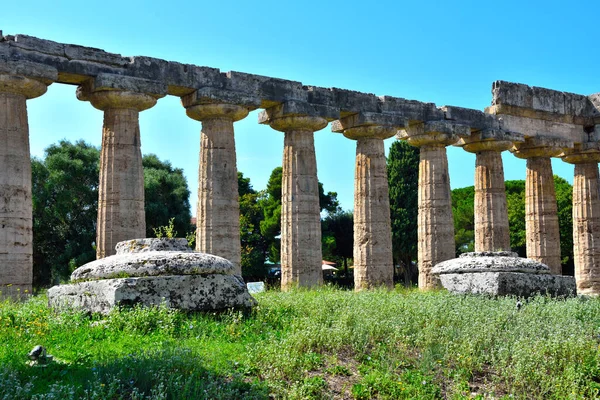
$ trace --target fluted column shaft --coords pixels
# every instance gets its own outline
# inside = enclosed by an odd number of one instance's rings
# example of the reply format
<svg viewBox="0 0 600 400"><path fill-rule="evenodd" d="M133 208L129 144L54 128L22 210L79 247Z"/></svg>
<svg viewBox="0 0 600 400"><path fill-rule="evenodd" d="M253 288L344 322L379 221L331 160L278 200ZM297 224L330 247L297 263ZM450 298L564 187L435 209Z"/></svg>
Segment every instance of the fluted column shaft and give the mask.
<svg viewBox="0 0 600 400"><path fill-rule="evenodd" d="M431 289L439 286L439 279L430 274L431 268L438 263L455 257L455 250L454 227L450 193L450 187L447 156L445 146L427 145L421 147L420 152L418 198L418 249L419 289Z"/></svg>
<svg viewBox="0 0 600 400"><path fill-rule="evenodd" d="M146 237L144 198L144 181L139 123L139 112L149 108L156 104L155 98L145 94L114 90L95 92L86 97L94 107L104 111L100 168L97 234L97 258L102 258L115 254L115 247L118 242L126 240Z"/></svg>
<svg viewBox="0 0 600 400"><path fill-rule="evenodd" d="M559 229L556 198L551 161L550 157L532 157L527 160L525 207L527 257L548 265L552 274L561 274L562 270L561 263Z"/></svg>
<svg viewBox="0 0 600 400"><path fill-rule="evenodd" d="M285 132L283 166L282 190L281 231L281 266L282 270L281 281L282 288L318 286L322 284L322 258L319 195L313 130L304 129L293 129Z"/></svg>
<svg viewBox="0 0 600 400"><path fill-rule="evenodd" d="M196 250L202 252L221 256L231 261L236 269L236 274L241 275L241 252L239 218L239 200L234 131L233 123L247 116L249 111L244 107L227 104L207 104L187 107L187 115L202 122L198 184Z"/></svg>
<svg viewBox="0 0 600 400"><path fill-rule="evenodd" d="M136 238L142 238L146 236L144 200L144 181L141 150L141 143L138 119L138 111L129 109L110 109L105 111L104 118L100 164L100 174L97 231L97 258L102 258L115 254L115 247L118 242Z"/></svg>
<svg viewBox="0 0 600 400"><path fill-rule="evenodd" d="M475 251L481 252L488 251L510 251L510 240L504 177L502 158L500 151L481 151L476 154L475 183Z"/></svg>
<svg viewBox="0 0 600 400"><path fill-rule="evenodd" d="M0 290L2 297L7 296L15 297L27 292L31 293L33 276L32 257L32 215L31 170L28 118L26 100L46 93L47 85L29 78L0 74L0 238Z"/></svg>
<svg viewBox="0 0 600 400"><path fill-rule="evenodd" d="M393 266L389 192L383 139L377 138L359 138L357 142L355 176L354 209L354 247L353 251L354 263L354 277L356 290L381 286L393 287Z"/></svg>
<svg viewBox="0 0 600 400"><path fill-rule="evenodd" d="M597 162L575 164L573 192L573 233L575 274L578 294L600 295L600 215L599 174Z"/></svg>

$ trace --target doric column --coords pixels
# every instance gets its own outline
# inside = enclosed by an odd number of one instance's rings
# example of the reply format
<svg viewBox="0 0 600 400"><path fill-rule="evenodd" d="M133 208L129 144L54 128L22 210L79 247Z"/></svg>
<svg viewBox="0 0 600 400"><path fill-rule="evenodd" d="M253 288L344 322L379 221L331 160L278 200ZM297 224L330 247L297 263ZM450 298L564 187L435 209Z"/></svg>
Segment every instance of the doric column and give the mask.
<svg viewBox="0 0 600 400"><path fill-rule="evenodd" d="M156 82L135 78L105 74L101 74L92 81L78 88L77 97L83 101L89 101L97 109L104 111L100 165L98 212L97 229L97 259L115 254L115 245L120 241L146 237L146 231L144 201L144 181L139 123L139 112L153 107L159 98L166 94L166 87Z"/></svg>
<svg viewBox="0 0 600 400"><path fill-rule="evenodd" d="M454 221L452 211L446 146L456 143L460 136L470 135L468 126L454 124L446 121L433 121L414 125L401 132L400 137L412 145L420 148L418 199L418 252L419 288L423 290L439 287L439 280L430 274L431 268L438 263L455 257Z"/></svg>
<svg viewBox="0 0 600 400"><path fill-rule="evenodd" d="M551 161L551 157L556 157L563 153L564 148L569 147L569 143L559 139L541 138L537 137L528 139L523 143L517 143L511 151L518 157L527 160L525 204L526 240L527 257L550 266L551 274L562 274L559 229L555 189Z"/></svg>
<svg viewBox="0 0 600 400"><path fill-rule="evenodd" d="M229 104L203 104L186 107L187 116L202 122L199 164L197 211L196 250L202 252L220 256L229 260L236 266L237 274L241 276L241 253L239 219L238 183L236 161L236 155L233 123L246 117L249 111L246 107Z"/></svg>
<svg viewBox="0 0 600 400"><path fill-rule="evenodd" d="M10 296L16 298L25 293L31 293L33 276L32 261L32 209L31 186L31 167L29 143L29 132L26 100L35 98L44 94L48 85L57 79L57 70L41 65L17 62L0 63L0 235L0 297Z"/></svg>
<svg viewBox="0 0 600 400"><path fill-rule="evenodd" d="M461 140L464 150L476 154L474 213L475 225L475 251L480 252L510 251L510 240L503 166L501 152L512 148L514 142L520 142L524 140L522 136L515 134L511 134L495 129L489 129L473 133L468 137Z"/></svg>
<svg viewBox="0 0 600 400"><path fill-rule="evenodd" d="M353 250L355 290L365 289L383 286L393 288L393 266L392 243L389 196L388 182L383 140L395 135L399 129L404 128L407 124L406 120L390 115L366 113L360 113L335 121L332 125L333 132L342 132L346 138L357 140L355 173L354 210L354 246Z"/></svg>
<svg viewBox="0 0 600 400"><path fill-rule="evenodd" d="M573 191L573 232L575 275L577 286L577 294L600 296L600 206L598 161L600 163L600 143L583 143L581 147L564 155L562 160L575 165Z"/></svg>
<svg viewBox="0 0 600 400"><path fill-rule="evenodd" d="M295 102L288 102L260 112L259 123L267 123L274 129L285 133L283 163L281 224L281 287L285 290L295 287L314 287L322 284L322 257L319 194L314 142L314 132L323 129L327 124L327 120L314 114L307 113L305 104L300 106ZM294 112L299 107L303 113Z"/></svg>

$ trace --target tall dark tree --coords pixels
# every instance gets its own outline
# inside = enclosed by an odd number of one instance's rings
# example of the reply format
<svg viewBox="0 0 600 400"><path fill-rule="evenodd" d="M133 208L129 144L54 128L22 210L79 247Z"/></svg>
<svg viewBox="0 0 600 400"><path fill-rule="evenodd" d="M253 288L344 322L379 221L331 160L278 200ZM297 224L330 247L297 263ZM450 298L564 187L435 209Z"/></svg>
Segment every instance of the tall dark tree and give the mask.
<svg viewBox="0 0 600 400"><path fill-rule="evenodd" d="M45 160L32 159L33 244L34 287L39 288L67 279L73 269L95 259L95 249L98 191L99 169L99 149L82 141L75 142L61 141L45 149ZM170 218L175 217L175 227L181 237L189 230L190 213L189 206L189 192L182 170L171 167L170 163L160 161L156 156L150 155L143 158L145 170L146 223L149 230L148 235L153 237L152 227L167 225Z"/></svg>
<svg viewBox="0 0 600 400"><path fill-rule="evenodd" d="M32 159L33 240L34 287L48 286L68 277L73 268L95 259L95 248L98 190L99 162L99 149L80 140L74 144L67 141L61 141L45 149L45 160Z"/></svg>
<svg viewBox="0 0 600 400"><path fill-rule="evenodd" d="M343 264L344 270L346 277L348 273L348 260L353 258L353 211L339 211L337 212L328 214L322 221L323 251L323 257L327 259L332 259Z"/></svg>
<svg viewBox="0 0 600 400"><path fill-rule="evenodd" d="M170 219L174 217L174 228L180 238L192 231L189 197L190 193L182 168L174 168L169 161L161 161L155 154L148 154L143 156L142 160L144 172L146 226L146 237L155 237L154 229L168 225Z"/></svg>
<svg viewBox="0 0 600 400"><path fill-rule="evenodd" d="M250 183L250 179L244 177L242 173L238 171L238 186L240 210L240 228L241 250L241 260L242 274L244 278L255 279L263 279L266 275L267 271L265 267L265 262L267 254L267 244L262 235L260 229L260 224L264 217L263 210L259 204L259 198L260 194L255 191Z"/></svg>
<svg viewBox="0 0 600 400"><path fill-rule="evenodd" d="M415 262L417 258L417 232L418 196L419 150L403 141L396 141L391 145L387 161L387 166L391 215L393 252L394 264L399 265L406 285L416 281L418 274Z"/></svg>

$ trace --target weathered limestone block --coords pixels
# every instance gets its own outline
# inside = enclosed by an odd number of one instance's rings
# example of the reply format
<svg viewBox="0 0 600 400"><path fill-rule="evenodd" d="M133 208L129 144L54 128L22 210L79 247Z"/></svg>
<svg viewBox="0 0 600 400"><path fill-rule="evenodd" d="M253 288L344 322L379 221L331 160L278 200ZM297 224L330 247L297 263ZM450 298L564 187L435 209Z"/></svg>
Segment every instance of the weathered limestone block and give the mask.
<svg viewBox="0 0 600 400"><path fill-rule="evenodd" d="M146 80L117 77L104 74L96 80L78 88L77 97L83 101L90 101L95 108L104 111L100 168L97 234L97 259L115 254L115 245L123 240L146 237L144 201L144 182L139 124L139 113L154 106L158 98L164 96L160 85L154 85ZM147 88L151 94L135 92L129 90Z"/></svg>
<svg viewBox="0 0 600 400"><path fill-rule="evenodd" d="M76 269L71 276L72 284L56 286L48 291L49 305L59 308L66 306L82 308L86 311L108 313L114 306L128 306L136 304L149 305L158 305L164 303L169 307L187 310L218 310L227 308L250 307L257 303L250 295L240 275L236 275L234 265L224 258L204 253L191 252L184 239L139 239L118 243L119 254L94 261Z"/></svg>
<svg viewBox="0 0 600 400"><path fill-rule="evenodd" d="M456 143L460 136L467 136L471 133L469 127L444 121L434 121L412 126L400 133L399 138L407 141L411 145L420 147L418 209L418 252L419 288L423 290L439 287L439 279L431 274L431 268L438 263L453 258L455 254L454 225L451 204L450 187L446 146Z"/></svg>
<svg viewBox="0 0 600 400"><path fill-rule="evenodd" d="M555 189L551 162L550 158L561 155L565 148L572 147L572 143L557 139L548 139L532 138L523 143L516 143L512 151L516 157L527 159L525 207L526 229L526 239L527 257L533 259L549 266L553 274L562 274L560 247L560 240Z"/></svg>
<svg viewBox="0 0 600 400"><path fill-rule="evenodd" d="M475 183L475 251L498 251L510 249L510 239L503 167L501 152L512 148L514 142L524 142L522 135L512 134L499 130L485 130L476 133L472 133L470 137L461 139L461 144L464 150L476 154Z"/></svg>
<svg viewBox="0 0 600 400"><path fill-rule="evenodd" d="M231 261L234 265L238 275L241 275L241 248L240 239L238 186L234 132L233 123L246 117L249 111L246 107L230 104L200 104L187 106L186 112L189 117L202 122L199 174L198 182L199 186L197 208L196 250L221 256ZM192 101L184 99L184 104Z"/></svg>
<svg viewBox="0 0 600 400"><path fill-rule="evenodd" d="M527 297L537 294L549 294L553 296L573 296L577 293L574 277L555 275L550 273L548 266L533 260L518 257L516 253L506 252L482 252L480 253L463 253L460 257L440 263L433 268L432 273L440 277L442 286L453 293L464 294L483 294L495 296L501 296L510 295Z"/></svg>
<svg viewBox="0 0 600 400"><path fill-rule="evenodd" d="M395 135L400 128L404 128L408 123L404 118L398 118L394 115L384 114L361 113L335 121L331 126L334 132L342 132L346 138L357 140L356 155L354 205L354 282L356 290L385 286L389 288L393 287L393 265L391 227L388 183L383 140Z"/></svg>
<svg viewBox="0 0 600 400"><path fill-rule="evenodd" d="M314 143L314 132L323 129L327 124L327 120L320 117L301 115L288 116L280 114L279 109L263 111L258 119L263 123L268 123L274 129L285 133L283 163L281 227L281 280L282 290L288 290L294 287L313 287L323 285L320 213L317 171Z"/></svg>
<svg viewBox="0 0 600 400"><path fill-rule="evenodd" d="M600 143L595 143L586 143L578 149L569 152L562 157L563 161L575 164L573 191L573 232L575 275L578 294L600 296L600 206L598 161L600 163Z"/></svg>
<svg viewBox="0 0 600 400"><path fill-rule="evenodd" d="M56 78L56 70L45 66L30 64L7 63L0 65L0 223L1 227L0 232L0 296L17 298L26 292L31 294L33 277L32 264L32 210L31 187L31 168L29 144L29 131L26 100L38 97L45 93L49 84Z"/></svg>
<svg viewBox="0 0 600 400"><path fill-rule="evenodd" d="M81 308L89 312L107 313L114 307L141 304L148 306L165 304L168 308L175 308L188 311L197 311L222 310L230 308L247 308L256 305L256 301L249 295L242 279L235 275L207 274L209 275L192 275L125 278L90 281L53 287L48 291L49 305L54 308L70 307Z"/></svg>

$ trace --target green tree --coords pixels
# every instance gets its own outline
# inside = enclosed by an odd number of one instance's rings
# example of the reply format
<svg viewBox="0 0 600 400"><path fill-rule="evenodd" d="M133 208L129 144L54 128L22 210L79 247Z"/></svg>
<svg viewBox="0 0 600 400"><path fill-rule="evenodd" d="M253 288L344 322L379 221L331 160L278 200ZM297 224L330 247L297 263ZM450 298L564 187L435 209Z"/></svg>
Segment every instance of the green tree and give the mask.
<svg viewBox="0 0 600 400"><path fill-rule="evenodd" d="M387 161L387 166L391 214L392 234L393 256L395 265L400 265L402 274L406 285L416 281L418 274L416 265L417 253L417 232L418 196L419 149L410 145L403 141L396 141L391 145Z"/></svg>
<svg viewBox="0 0 600 400"><path fill-rule="evenodd" d="M99 172L99 149L82 141L73 142L61 141L45 149L45 158L41 160L32 157L33 249L34 285L37 289L67 279L73 269L95 259L95 249ZM143 157L145 172L146 223L149 231L147 236L154 237L152 228L168 225L170 218L175 218L176 229L181 237L190 229L189 191L181 169L172 168L170 163L161 161L153 155Z"/></svg>
<svg viewBox="0 0 600 400"><path fill-rule="evenodd" d="M346 276L348 275L348 260L353 258L353 211L337 211L339 212L329 214L322 220L323 256L326 259L331 259L341 263L344 267L344 271Z"/></svg>
<svg viewBox="0 0 600 400"><path fill-rule="evenodd" d="M71 143L67 141L62 141L45 149L45 160L32 159L33 244L34 286L38 287L50 285L68 277L73 268L95 259L95 248L98 190L99 162L99 152L97 148L82 141Z"/></svg>
<svg viewBox="0 0 600 400"><path fill-rule="evenodd" d="M169 161L161 161L155 154L148 154L143 156L145 199L146 223L146 237L154 237L154 229L169 225L170 219L174 217L174 227L178 237L184 237L192 230L189 198L190 192L182 169L173 167Z"/></svg>
<svg viewBox="0 0 600 400"><path fill-rule="evenodd" d="M454 189L451 193L453 217L454 219L455 234L456 254L474 251L474 186L470 186L464 188Z"/></svg>
<svg viewBox="0 0 600 400"><path fill-rule="evenodd" d="M510 241L511 249L512 251L517 252L520 257L526 257L526 240L525 217L525 180L513 180L505 182L507 201L507 210L509 222Z"/></svg>
<svg viewBox="0 0 600 400"><path fill-rule="evenodd" d="M263 210L259 203L260 194L255 191L250 183L250 178L245 178L241 172L238 172L238 186L240 210L240 228L241 250L241 260L242 274L244 278L259 279L263 279L267 273L265 263L267 252L267 246L266 242L261 234L260 224L264 217Z"/></svg>
<svg viewBox="0 0 600 400"><path fill-rule="evenodd" d="M265 240L267 248L268 259L272 262L276 262L280 260L280 239L276 238L281 234L281 209L282 187L282 167L276 167L272 172L268 181L264 195L260 198L259 203L263 211L264 218L260 223L260 228L261 234ZM329 192L325 193L321 182L319 182L319 193L320 211L326 210L329 213L335 213L341 210L339 204L336 192Z"/></svg>

